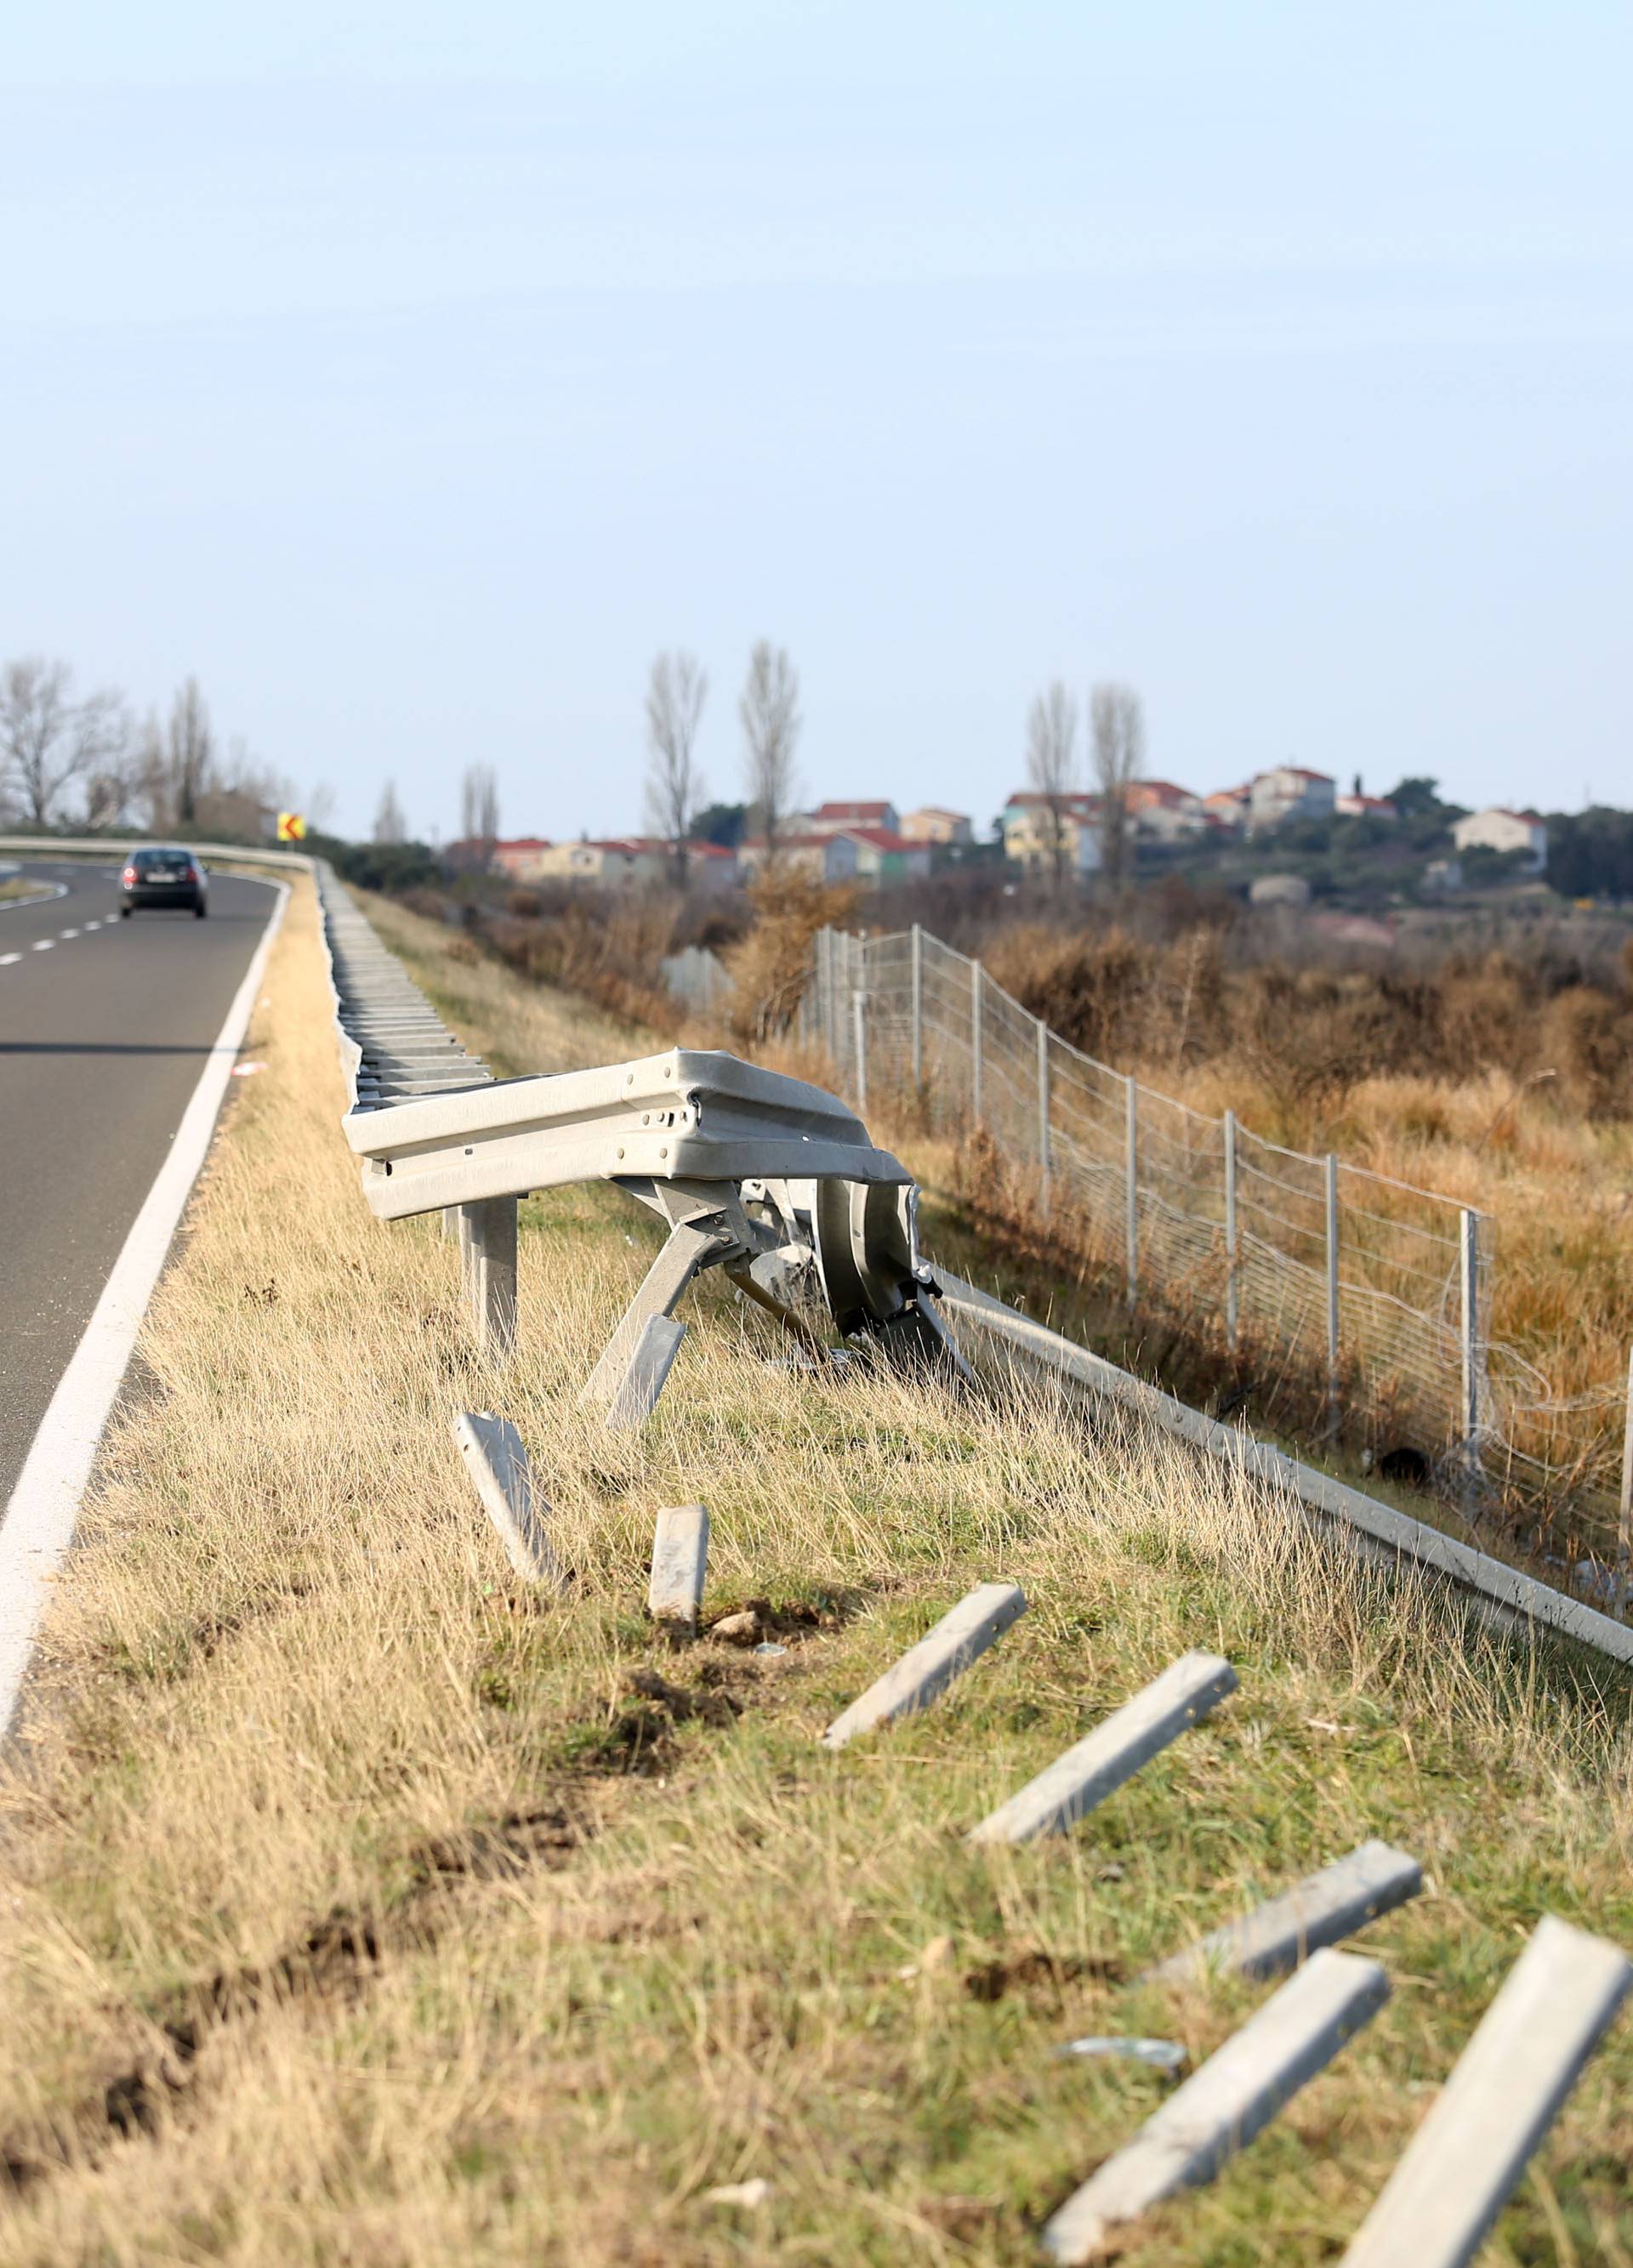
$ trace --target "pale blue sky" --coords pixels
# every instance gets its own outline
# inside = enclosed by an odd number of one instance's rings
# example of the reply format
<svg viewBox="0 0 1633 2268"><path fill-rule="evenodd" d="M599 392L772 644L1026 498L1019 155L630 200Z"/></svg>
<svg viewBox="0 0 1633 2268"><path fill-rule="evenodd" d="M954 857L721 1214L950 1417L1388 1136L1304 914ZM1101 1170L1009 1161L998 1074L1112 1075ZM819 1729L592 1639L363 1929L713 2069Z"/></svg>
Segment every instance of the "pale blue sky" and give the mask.
<svg viewBox="0 0 1633 2268"><path fill-rule="evenodd" d="M1145 694L1153 771L1204 790L1288 759L1385 786L1405 770L1436 773L1462 801L1633 802L1633 13L1607 5L1092 6L628 4L621 11L287 0L277 11L61 2L1 31L0 652L58 651L148 704L195 670L218 720L298 779L332 781L341 825L364 831L389 772L417 828L453 830L462 763L495 762L506 829L559 836L639 823L644 672L659 645L691 645L712 673L702 761L716 793L740 792L735 691L754 637L786 643L803 679L807 791L951 802L987 820L1021 774L1024 708L1044 680L1124 676Z"/></svg>

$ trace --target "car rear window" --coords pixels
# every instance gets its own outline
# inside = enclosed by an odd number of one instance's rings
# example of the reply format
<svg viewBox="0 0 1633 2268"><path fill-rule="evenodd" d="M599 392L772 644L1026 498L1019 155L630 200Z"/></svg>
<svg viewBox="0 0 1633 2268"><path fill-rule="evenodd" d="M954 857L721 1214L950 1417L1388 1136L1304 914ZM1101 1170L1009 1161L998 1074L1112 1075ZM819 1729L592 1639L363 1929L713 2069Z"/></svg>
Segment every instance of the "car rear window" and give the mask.
<svg viewBox="0 0 1633 2268"><path fill-rule="evenodd" d="M138 873L183 866L188 863L188 854L182 850L148 849L137 850L133 856L132 863Z"/></svg>

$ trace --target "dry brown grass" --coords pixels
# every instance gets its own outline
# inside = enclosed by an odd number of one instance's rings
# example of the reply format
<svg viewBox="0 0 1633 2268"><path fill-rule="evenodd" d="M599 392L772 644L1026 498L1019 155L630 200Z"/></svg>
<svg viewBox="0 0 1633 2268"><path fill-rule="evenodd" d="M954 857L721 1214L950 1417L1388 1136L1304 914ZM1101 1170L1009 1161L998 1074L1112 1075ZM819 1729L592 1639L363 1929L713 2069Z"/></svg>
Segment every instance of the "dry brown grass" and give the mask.
<svg viewBox="0 0 1633 2268"><path fill-rule="evenodd" d="M1116 1977L1373 1832L1422 1855L1430 1891L1370 1933L1397 1983L1390 2008L1213 2191L1177 2202L1134 2241L1142 2263L1309 2263L1352 2227L1539 1911L1548 1906L1633 1942L1633 1803L1626 1690L1467 1631L1452 1609L1319 1552L1287 1506L1046 1395L964 1403L887 1375L841 1383L780 1367L757 1320L706 1299L657 1418L637 1441L614 1440L578 1413L572 1396L651 1241L608 1194L565 1192L525 1207L521 1353L504 1379L475 1361L456 1301L454 1255L427 1226L373 1224L336 1129L342 1102L307 893L292 905L252 1037L269 1072L239 1094L143 1339L149 1381L117 1420L46 1638L23 1742L4 1786L0 2262L442 2268L447 2262L1029 2261L1036 2218L1160 2098L1150 2073L1052 2061L1052 2044L1083 2029L1164 2031L1205 2052L1257 2001L1258 1989L1130 1992ZM1068 1839L996 1857L966 1851L958 1831L1185 1646L1230 1653L1243 1691ZM1586 2075L1490 2253L1500 2263L1632 2263L1633 2044L1625 2023ZM831 1713L972 1581L1000 1573L1024 1583L1031 1611L934 1712L837 1757L814 1744ZM528 1440L578 1582L561 1603L520 1592L470 1498L448 1430L459 1405L504 1407ZM436 932L392 914L387 933L425 959L469 1039L497 1059L548 1066L621 1052L626 1035L484 965L441 964ZM661 1648L639 1612L654 1509L700 1497L715 1521L708 1611L770 1600L783 1654ZM761 2174L774 2188L758 2213L709 2204L708 2185Z"/></svg>

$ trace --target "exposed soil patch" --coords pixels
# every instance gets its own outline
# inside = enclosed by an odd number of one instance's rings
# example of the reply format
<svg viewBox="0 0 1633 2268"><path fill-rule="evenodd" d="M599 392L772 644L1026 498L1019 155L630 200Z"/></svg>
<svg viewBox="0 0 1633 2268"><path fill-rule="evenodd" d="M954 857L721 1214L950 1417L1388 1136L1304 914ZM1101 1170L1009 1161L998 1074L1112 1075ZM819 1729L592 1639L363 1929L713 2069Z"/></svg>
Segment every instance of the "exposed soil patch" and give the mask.
<svg viewBox="0 0 1633 2268"><path fill-rule="evenodd" d="M1016 1991L1031 1998L1045 1998L1060 2006L1066 1984L1086 1982L1114 1984L1122 1981L1123 1969L1117 1962L1095 1956L1063 1955L1036 1947L976 1966L966 1972L962 1982L968 1996L980 2002L993 2003Z"/></svg>

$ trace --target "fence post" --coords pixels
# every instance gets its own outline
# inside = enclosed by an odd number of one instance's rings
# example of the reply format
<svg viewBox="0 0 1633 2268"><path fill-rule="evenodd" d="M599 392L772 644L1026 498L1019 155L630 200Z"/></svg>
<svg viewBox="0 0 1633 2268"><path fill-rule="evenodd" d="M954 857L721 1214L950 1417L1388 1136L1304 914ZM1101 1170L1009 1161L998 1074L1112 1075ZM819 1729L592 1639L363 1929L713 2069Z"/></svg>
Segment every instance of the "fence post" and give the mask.
<svg viewBox="0 0 1633 2268"><path fill-rule="evenodd" d="M1042 1208L1046 1214L1050 1207L1052 1169L1049 1117L1050 1101L1049 1028L1041 1019L1037 1023L1038 1136Z"/></svg>
<svg viewBox="0 0 1633 2268"><path fill-rule="evenodd" d="M1480 1341L1480 1271L1479 1214L1471 1208L1463 1208L1459 1222L1459 1270L1461 1368L1460 1414L1467 1491L1472 1494L1478 1476L1482 1372Z"/></svg>
<svg viewBox="0 0 1633 2268"><path fill-rule="evenodd" d="M983 1035L982 1005L983 970L979 960L972 962L972 1101L973 1123L979 1127L983 1122Z"/></svg>
<svg viewBox="0 0 1633 2268"><path fill-rule="evenodd" d="M1325 1159L1325 1214L1327 1393L1327 1432L1335 1437L1339 1429L1340 1401L1340 1344L1338 1163L1336 1153L1327 1152Z"/></svg>
<svg viewBox="0 0 1633 2268"><path fill-rule="evenodd" d="M920 925L915 922L911 930L912 1038L912 1058L915 1100L923 1082L923 939Z"/></svg>
<svg viewBox="0 0 1633 2268"><path fill-rule="evenodd" d="M503 1197L477 1201L458 1209L462 1278L482 1353L489 1358L503 1360L514 1350L517 1323L518 1200Z"/></svg>
<svg viewBox="0 0 1633 2268"><path fill-rule="evenodd" d="M1126 1079L1125 1167L1125 1215L1127 1300L1131 1312L1135 1306L1138 1288L1138 1117L1137 1085L1132 1074Z"/></svg>
<svg viewBox="0 0 1633 2268"><path fill-rule="evenodd" d="M1227 1266L1226 1290L1226 1325L1228 1351L1234 1359L1238 1350L1239 1318L1238 1253L1237 1202L1237 1125L1234 1111L1226 1109L1223 1120L1224 1182L1224 1234Z"/></svg>
<svg viewBox="0 0 1633 2268"><path fill-rule="evenodd" d="M1619 1615L1627 1611L1630 1565L1633 1560L1633 1349L1630 1349L1619 1510L1618 1544L1618 1576L1615 1605Z"/></svg>
<svg viewBox="0 0 1633 2268"><path fill-rule="evenodd" d="M853 992L853 1024L855 1058L855 1089L858 1114L865 1119L868 1105L866 1005L865 986L859 985Z"/></svg>

